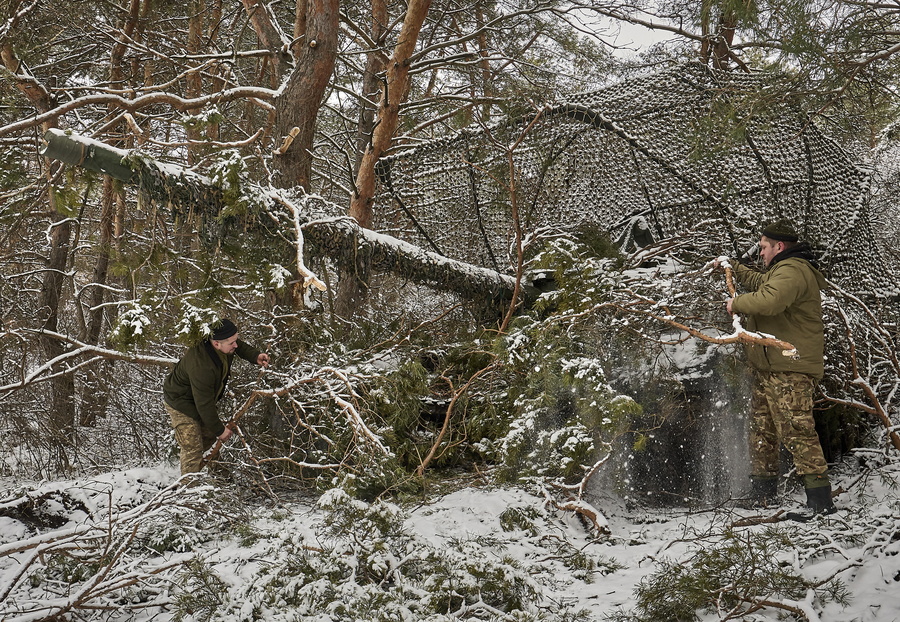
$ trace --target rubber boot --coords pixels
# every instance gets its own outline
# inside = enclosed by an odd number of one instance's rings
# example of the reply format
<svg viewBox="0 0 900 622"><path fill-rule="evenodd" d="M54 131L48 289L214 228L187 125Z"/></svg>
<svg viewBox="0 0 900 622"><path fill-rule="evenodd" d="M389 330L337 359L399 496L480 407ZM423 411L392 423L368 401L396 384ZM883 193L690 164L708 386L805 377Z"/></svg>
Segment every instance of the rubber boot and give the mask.
<svg viewBox="0 0 900 622"><path fill-rule="evenodd" d="M835 513L837 511L832 499L832 490L830 484L826 486L806 489L807 501L807 506L816 514L827 515Z"/></svg>
<svg viewBox="0 0 900 622"><path fill-rule="evenodd" d="M807 499L807 507L797 511L789 512L785 515L787 519L799 522L807 522L818 516L826 516L834 513L838 510L833 503L832 498L832 490L830 484L813 488L805 488Z"/></svg>
<svg viewBox="0 0 900 622"><path fill-rule="evenodd" d="M777 489L778 481L776 476L751 476L751 490L748 498L742 500L738 506L748 509L764 509L773 507L778 504L777 497Z"/></svg>

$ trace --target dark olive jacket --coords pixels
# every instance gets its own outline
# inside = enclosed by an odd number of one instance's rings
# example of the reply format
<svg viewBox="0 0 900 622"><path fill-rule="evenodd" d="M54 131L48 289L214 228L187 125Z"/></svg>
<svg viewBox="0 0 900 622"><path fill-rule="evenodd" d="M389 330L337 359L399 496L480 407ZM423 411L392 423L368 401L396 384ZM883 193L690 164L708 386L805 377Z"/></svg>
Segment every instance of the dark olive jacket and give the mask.
<svg viewBox="0 0 900 622"><path fill-rule="evenodd" d="M778 348L755 345L747 346L748 363L760 371L799 372L821 379L824 374L824 328L820 290L827 286L824 276L806 257L802 250L792 252L786 251L775 258L767 271L760 272L742 265L735 265L735 278L751 292L735 296L732 303L732 312L747 315L746 328L751 331L768 334L795 346L799 358L784 356Z"/></svg>
<svg viewBox="0 0 900 622"><path fill-rule="evenodd" d="M238 347L234 353L226 355L213 348L211 342L207 340L188 349L184 355L167 376L163 385L164 401L174 409L183 413L198 421L202 427L219 437L224 431L224 426L218 416L216 403L223 395L235 354L248 361L256 364L260 352L238 339Z"/></svg>

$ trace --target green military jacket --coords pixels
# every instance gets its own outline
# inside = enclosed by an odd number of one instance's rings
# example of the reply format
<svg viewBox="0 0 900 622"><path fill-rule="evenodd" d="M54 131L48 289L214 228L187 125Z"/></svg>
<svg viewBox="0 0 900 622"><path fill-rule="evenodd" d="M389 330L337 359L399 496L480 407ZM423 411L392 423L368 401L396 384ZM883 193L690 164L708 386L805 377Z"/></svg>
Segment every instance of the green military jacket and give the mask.
<svg viewBox="0 0 900 622"><path fill-rule="evenodd" d="M748 361L756 370L803 373L820 380L824 374L824 328L820 290L827 286L824 277L807 259L794 255L773 261L765 273L739 264L735 266L735 277L750 293L734 296L731 311L748 316L745 326L750 331L768 334L795 346L799 358L784 356L778 348L755 345L747 346Z"/></svg>
<svg viewBox="0 0 900 622"><path fill-rule="evenodd" d="M246 360L256 364L260 352L238 339L236 352L227 355L213 348L208 340L188 349L184 355L166 377L163 386L164 401L172 407L198 421L202 427L219 437L224 431L224 426L218 416L216 403L223 395L235 354Z"/></svg>

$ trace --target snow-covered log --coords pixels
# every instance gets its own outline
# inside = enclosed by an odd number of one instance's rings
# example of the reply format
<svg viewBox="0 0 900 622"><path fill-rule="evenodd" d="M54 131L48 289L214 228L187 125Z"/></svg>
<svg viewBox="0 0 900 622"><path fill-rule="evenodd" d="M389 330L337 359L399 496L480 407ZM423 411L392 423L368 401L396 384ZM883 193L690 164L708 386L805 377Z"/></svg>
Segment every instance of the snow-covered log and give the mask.
<svg viewBox="0 0 900 622"><path fill-rule="evenodd" d="M439 290L453 292L467 299L490 298L509 298L515 284L515 278L488 269L448 258L393 237L360 227L351 217L312 221L303 226L303 230L307 245L314 251L343 263L357 262L364 263L376 272L390 273L416 283L427 285Z"/></svg>
<svg viewBox="0 0 900 622"><path fill-rule="evenodd" d="M353 219L343 218L311 221L300 214L298 219L303 231L307 251L312 254L325 255L342 267L368 272L390 273L413 282L456 294L472 300L509 299L516 283L514 277L425 250L408 242L361 227ZM160 163L127 150L113 148L103 143L69 132L51 130L44 136L47 144L43 155L91 170L108 174L128 184L138 185L152 199L179 209L216 217L223 207L223 192L210 179L175 166Z"/></svg>
<svg viewBox="0 0 900 622"><path fill-rule="evenodd" d="M205 213L217 213L222 204L222 192L208 178L176 166L160 163L133 151L112 147L102 142L67 131L51 129L43 136L46 146L42 152L46 157L97 172L101 172L127 184L139 185L146 194L158 202Z"/></svg>

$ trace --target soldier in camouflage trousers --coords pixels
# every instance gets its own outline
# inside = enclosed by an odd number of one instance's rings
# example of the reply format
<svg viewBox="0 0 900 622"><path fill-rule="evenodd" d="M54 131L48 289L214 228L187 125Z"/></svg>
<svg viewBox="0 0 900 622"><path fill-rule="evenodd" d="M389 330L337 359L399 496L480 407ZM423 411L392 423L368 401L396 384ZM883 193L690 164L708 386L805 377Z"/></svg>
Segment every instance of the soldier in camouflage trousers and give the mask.
<svg viewBox="0 0 900 622"><path fill-rule="evenodd" d="M166 377L163 386L164 405L174 430L176 440L180 447L180 466L182 475L199 472L203 464L202 460L204 453L218 440L227 442L234 432L220 421L216 404L224 394L232 365L236 356L263 367L269 366L269 356L239 340L237 327L228 319L223 319L212 326L212 331L209 337L188 350Z"/></svg>
<svg viewBox="0 0 900 622"><path fill-rule="evenodd" d="M750 425L751 501L757 505L767 505L776 499L780 448L782 444L790 451L797 472L803 482L807 497L807 512L789 513L788 518L807 520L817 514L829 514L834 512L827 466L815 427L812 412L815 383L824 376L824 329L820 290L827 285L807 245L802 243L790 222L780 221L765 228L760 239L760 254L767 268L762 272L743 265L735 265L735 277L749 292L727 300L727 312L747 316L747 330L770 335L792 344L798 350L795 357L784 356L778 349L760 345L747 346L747 358L755 373Z"/></svg>
<svg viewBox="0 0 900 622"><path fill-rule="evenodd" d="M758 477L778 477L780 444L784 444L791 454L797 471L810 484L814 485L818 479L826 477L827 467L812 415L813 395L816 380L806 374L791 372L771 372L757 371L752 395L749 439L751 450L751 472Z"/></svg>

